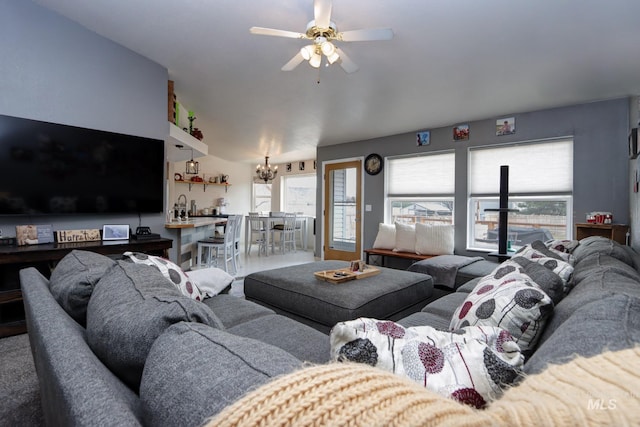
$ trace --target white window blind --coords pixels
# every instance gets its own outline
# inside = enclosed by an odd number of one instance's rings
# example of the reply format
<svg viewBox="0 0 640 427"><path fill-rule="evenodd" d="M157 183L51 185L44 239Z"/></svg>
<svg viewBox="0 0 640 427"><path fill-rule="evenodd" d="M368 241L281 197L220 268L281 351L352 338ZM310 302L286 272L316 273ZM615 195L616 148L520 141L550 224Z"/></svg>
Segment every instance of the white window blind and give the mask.
<svg viewBox="0 0 640 427"><path fill-rule="evenodd" d="M571 193L573 188L573 139L564 139L545 142L498 146L483 148L471 148L469 152L469 163L468 188L471 196L498 194L500 182L500 165L509 165L509 194L559 193Z"/></svg>
<svg viewBox="0 0 640 427"><path fill-rule="evenodd" d="M433 194L442 195L453 194L455 189L455 156L453 152L398 158L392 158L387 161L388 186L387 197Z"/></svg>

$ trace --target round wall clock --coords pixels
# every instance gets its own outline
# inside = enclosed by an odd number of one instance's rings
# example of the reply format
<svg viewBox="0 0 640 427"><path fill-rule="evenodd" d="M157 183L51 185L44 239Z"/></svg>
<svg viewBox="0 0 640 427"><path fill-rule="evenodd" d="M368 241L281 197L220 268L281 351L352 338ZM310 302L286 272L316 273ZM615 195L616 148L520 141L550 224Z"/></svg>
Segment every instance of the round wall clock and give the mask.
<svg viewBox="0 0 640 427"><path fill-rule="evenodd" d="M378 154L374 153L367 156L364 163L365 169L366 172L371 175L375 175L379 173L382 169L383 164L382 157Z"/></svg>

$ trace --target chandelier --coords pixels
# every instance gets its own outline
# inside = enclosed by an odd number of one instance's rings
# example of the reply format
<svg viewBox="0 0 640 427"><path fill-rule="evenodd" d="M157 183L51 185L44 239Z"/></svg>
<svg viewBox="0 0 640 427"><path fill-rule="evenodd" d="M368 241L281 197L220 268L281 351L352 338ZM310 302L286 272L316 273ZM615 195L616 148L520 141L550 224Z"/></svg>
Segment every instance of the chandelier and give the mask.
<svg viewBox="0 0 640 427"><path fill-rule="evenodd" d="M272 169L268 161L269 157L265 155L265 164L263 165L258 164L256 170L256 174L259 180L264 180L265 184L272 180L276 177L278 167L276 166Z"/></svg>

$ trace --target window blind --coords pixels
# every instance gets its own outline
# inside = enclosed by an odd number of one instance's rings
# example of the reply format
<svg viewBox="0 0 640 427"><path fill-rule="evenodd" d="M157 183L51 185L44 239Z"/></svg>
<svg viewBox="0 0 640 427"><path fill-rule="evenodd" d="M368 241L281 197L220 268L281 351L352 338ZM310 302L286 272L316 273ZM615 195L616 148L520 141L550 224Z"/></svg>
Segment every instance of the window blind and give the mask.
<svg viewBox="0 0 640 427"><path fill-rule="evenodd" d="M392 197L418 195L453 195L455 188L455 156L454 152L441 153L417 156L387 159L388 187L387 196Z"/></svg>
<svg viewBox="0 0 640 427"><path fill-rule="evenodd" d="M573 188L573 139L564 139L553 141L475 148L469 149L469 161L468 188L471 196L488 195L498 194L500 183L500 165L509 165L509 194L570 193Z"/></svg>

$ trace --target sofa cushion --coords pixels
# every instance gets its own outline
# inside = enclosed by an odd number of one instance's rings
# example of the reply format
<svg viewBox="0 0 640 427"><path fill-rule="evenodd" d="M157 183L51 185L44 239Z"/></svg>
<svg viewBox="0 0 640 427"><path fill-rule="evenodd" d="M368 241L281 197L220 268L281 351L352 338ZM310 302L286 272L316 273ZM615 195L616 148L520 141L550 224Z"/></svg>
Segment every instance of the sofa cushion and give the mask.
<svg viewBox="0 0 640 427"><path fill-rule="evenodd" d="M508 332L500 328L473 326L463 328L454 332L440 331L428 326L405 328L391 321L363 318L339 323L330 332L332 360L365 363L403 376L437 393L479 408L491 401L500 397L503 388L517 379L522 367L524 358L518 346Z"/></svg>
<svg viewBox="0 0 640 427"><path fill-rule="evenodd" d="M449 331L450 315L443 316L428 312L420 311L422 312L417 312L398 320L397 323L406 328L420 326L430 326L441 331Z"/></svg>
<svg viewBox="0 0 640 427"><path fill-rule="evenodd" d="M456 283L457 273L459 269L476 262L484 261L482 257L471 257L449 254L447 255L440 255L415 262L406 270L430 275L433 279L434 285L438 285L450 289L456 289Z"/></svg>
<svg viewBox="0 0 640 427"><path fill-rule="evenodd" d="M165 258L137 252L126 252L122 255L128 258L135 263L148 265L156 267L163 275L168 280L184 295L195 300L200 301L204 300L205 295L185 273L180 267L171 261Z"/></svg>
<svg viewBox="0 0 640 427"><path fill-rule="evenodd" d="M239 324L261 317L275 313L274 311L256 303L242 298L227 294L220 294L213 297L204 299L203 303L209 307L214 312L216 316L223 324L225 328L230 328Z"/></svg>
<svg viewBox="0 0 640 427"><path fill-rule="evenodd" d="M434 255L452 255L454 252L454 225L439 225L415 223L415 250L417 254Z"/></svg>
<svg viewBox="0 0 640 427"><path fill-rule="evenodd" d="M485 276L491 273L500 264L494 261L482 260L484 261L478 261L458 269L456 277L456 288L464 284L473 279L480 278Z"/></svg>
<svg viewBox="0 0 640 427"><path fill-rule="evenodd" d="M395 225L396 232L395 235L396 237L394 250L402 252L416 252L416 233L415 224L404 224L396 222Z"/></svg>
<svg viewBox="0 0 640 427"><path fill-rule="evenodd" d="M377 235L372 248L379 249L384 249L391 250L395 248L396 244L396 229L395 225L379 223L379 227Z"/></svg>
<svg viewBox="0 0 640 427"><path fill-rule="evenodd" d="M574 249L572 253L575 259L576 264L589 255L595 252L611 256L620 260L626 264L634 267L634 261L624 246L610 239L599 236L591 236L584 239L580 240L580 244Z"/></svg>
<svg viewBox="0 0 640 427"><path fill-rule="evenodd" d="M180 322L169 327L160 335L151 348L145 365L140 388L140 395L146 425L159 427L188 426L203 425L208 417L212 416L251 390L275 377L294 371L302 366L300 361L281 349L252 339L244 338L201 324L189 322Z"/></svg>
<svg viewBox="0 0 640 427"><path fill-rule="evenodd" d="M578 309L593 302L607 298L614 295L619 294L640 298L640 282L636 279L621 273L614 269L604 267L597 270L592 270L592 273L579 282L563 300L555 306L553 313L546 326L540 341L541 344L551 337L562 324L573 316ZM594 254L595 257L603 257L600 255Z"/></svg>
<svg viewBox="0 0 640 427"><path fill-rule="evenodd" d="M482 278L471 293L467 295L464 301L454 312L451 320L450 329L454 330L471 325L489 326L500 327L509 331L526 356L533 351L549 315L553 309L553 303L548 295L533 283L527 275L520 272L515 264L504 263L494 274Z"/></svg>
<svg viewBox="0 0 640 427"><path fill-rule="evenodd" d="M73 250L60 260L51 274L50 281L51 293L63 309L75 320L82 325L86 325L86 318L87 306L95 285L110 268L115 265L115 261L103 255L93 252L78 250Z"/></svg>
<svg viewBox="0 0 640 427"><path fill-rule="evenodd" d="M614 351L630 348L640 342L640 298L626 295L618 294L599 299L577 308L573 314L545 341L541 344L525 365L525 373L532 374L542 372L549 363L558 364L563 364L578 356L588 357L597 355L607 350Z"/></svg>
<svg viewBox="0 0 640 427"><path fill-rule="evenodd" d="M227 329L228 332L243 337L255 339L282 349L286 351L300 360L315 363L326 363L329 359L329 343L328 336L313 328L284 316L276 314L271 314L238 324Z"/></svg>
<svg viewBox="0 0 640 427"><path fill-rule="evenodd" d="M96 285L87 308L87 339L90 346L103 363L133 389L137 390L147 354L155 339L171 324L181 321L199 322L222 329L223 325L208 307L202 303L183 296L174 286L169 283L157 268L123 261L119 261Z"/></svg>

